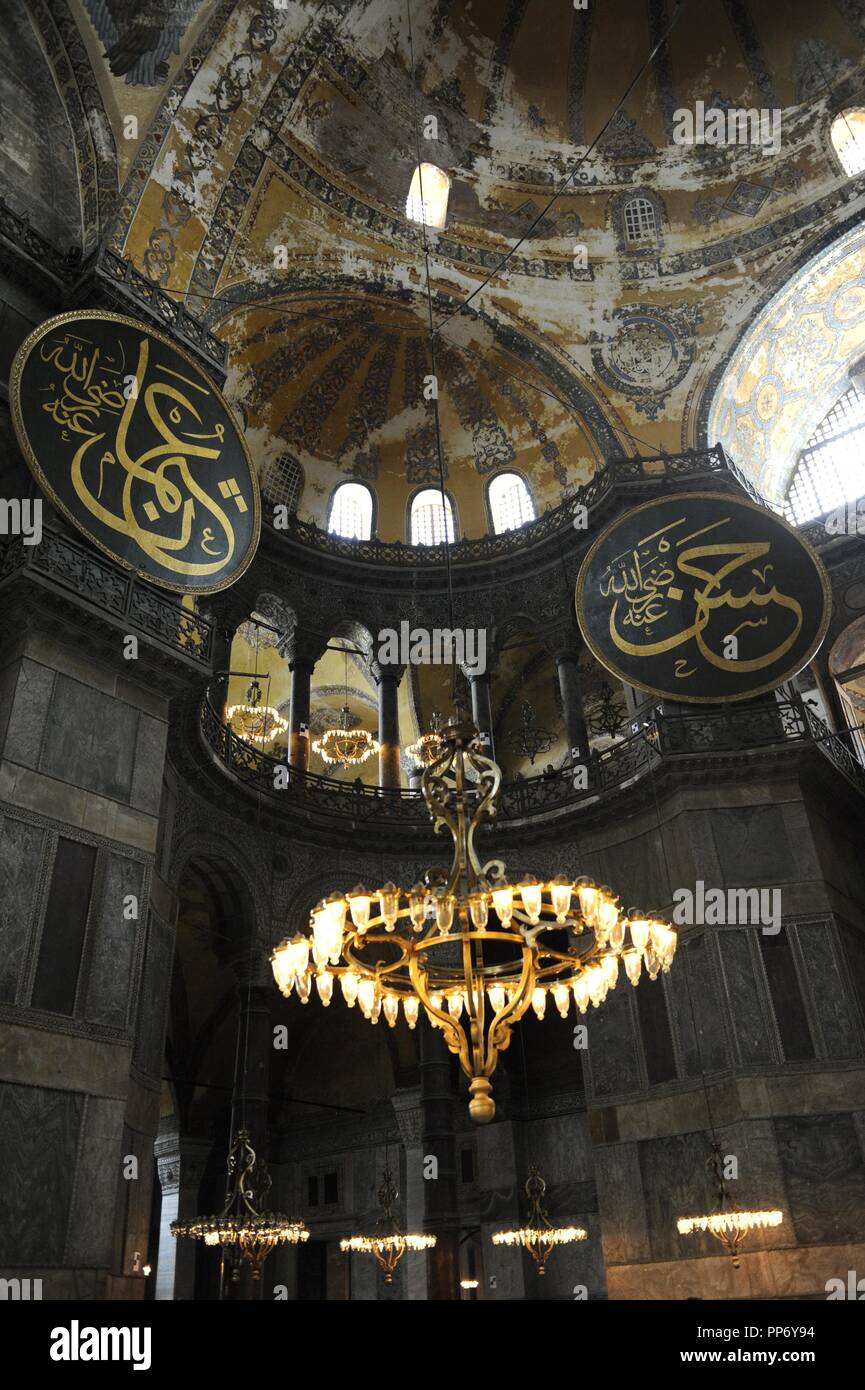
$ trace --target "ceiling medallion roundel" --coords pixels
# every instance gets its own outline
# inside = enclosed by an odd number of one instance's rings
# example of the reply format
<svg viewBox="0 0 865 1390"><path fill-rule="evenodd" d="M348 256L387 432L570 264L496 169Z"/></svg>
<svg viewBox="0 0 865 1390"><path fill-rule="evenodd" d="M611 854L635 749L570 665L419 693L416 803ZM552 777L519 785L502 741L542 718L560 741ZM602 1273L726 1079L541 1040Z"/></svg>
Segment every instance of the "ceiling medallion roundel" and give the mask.
<svg viewBox="0 0 865 1390"><path fill-rule="evenodd" d="M581 566L576 589L577 616L585 641L597 659L623 682L657 695L687 702L708 703L742 700L772 691L799 672L811 660L823 640L831 613L830 586L822 563L793 527L769 510L746 499L719 493L696 492L658 498L628 511L607 527L592 545Z"/></svg>
<svg viewBox="0 0 865 1390"><path fill-rule="evenodd" d="M219 591L235 582L251 562L259 540L261 519L258 483L246 443L222 394L192 357L166 336L132 319L103 311L81 311L50 318L29 335L16 354L10 380L13 423L20 446L41 489L66 519L108 557L150 582L176 593L204 594Z"/></svg>
<svg viewBox="0 0 865 1390"><path fill-rule="evenodd" d="M670 310L657 306L625 308L616 312L618 323L614 336L605 340L593 333L592 359L596 371L609 386L635 399L638 410L655 419L673 388L683 380L694 360L694 330L702 318L701 311L692 307Z"/></svg>

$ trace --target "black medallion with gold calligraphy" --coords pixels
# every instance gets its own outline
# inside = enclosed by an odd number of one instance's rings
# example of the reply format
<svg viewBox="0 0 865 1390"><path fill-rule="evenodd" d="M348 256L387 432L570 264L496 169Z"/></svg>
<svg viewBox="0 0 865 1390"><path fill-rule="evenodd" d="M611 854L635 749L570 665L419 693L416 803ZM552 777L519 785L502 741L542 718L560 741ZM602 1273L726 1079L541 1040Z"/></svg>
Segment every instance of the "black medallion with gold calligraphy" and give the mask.
<svg viewBox="0 0 865 1390"><path fill-rule="evenodd" d="M167 337L131 319L99 310L63 314L45 322L27 338L16 354L11 377L12 416L18 440L39 486L63 515L104 553L149 581L179 593L204 594L226 588L243 573L256 551L261 523L258 483L246 443L222 394L190 356Z"/></svg>
<svg viewBox="0 0 865 1390"><path fill-rule="evenodd" d="M830 615L830 591L825 569L812 550L786 521L759 505L726 494L697 492L660 498L632 509L605 530L588 551L577 580L576 609L583 636L597 659L624 682L653 694L697 703L742 700L777 688L808 664L824 638Z"/></svg>

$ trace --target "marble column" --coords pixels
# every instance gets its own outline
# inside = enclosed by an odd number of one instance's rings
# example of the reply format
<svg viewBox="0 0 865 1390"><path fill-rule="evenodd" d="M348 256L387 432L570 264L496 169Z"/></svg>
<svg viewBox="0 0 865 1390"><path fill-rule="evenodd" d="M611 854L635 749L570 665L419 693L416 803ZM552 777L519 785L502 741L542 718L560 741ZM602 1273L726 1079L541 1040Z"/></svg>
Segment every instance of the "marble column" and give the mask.
<svg viewBox="0 0 865 1390"><path fill-rule="evenodd" d="M374 671L378 689L378 737L380 745L379 762L379 785L384 789L397 790L401 787L398 699L399 682L404 668L392 666L383 666L376 663Z"/></svg>
<svg viewBox="0 0 865 1390"><path fill-rule="evenodd" d="M309 731L311 676L314 664L309 658L302 656L288 662L291 673L291 686L289 732L289 763L292 768L302 772L308 771L310 754L310 738Z"/></svg>
<svg viewBox="0 0 865 1390"><path fill-rule="evenodd" d="M562 703L566 737L569 753L579 760L585 760L589 751L588 734L583 711L578 672L578 655L575 650L559 651L555 657Z"/></svg>
<svg viewBox="0 0 865 1390"><path fill-rule="evenodd" d="M429 1156L437 1159L437 1176L424 1179L424 1230L437 1236L437 1244L427 1255L428 1299L433 1300L454 1300L459 1298L459 1221L454 1113L455 1099L452 1086L450 1057L440 1032L434 1030L424 1016L418 1023L423 1121L422 1149L424 1162Z"/></svg>
<svg viewBox="0 0 865 1390"><path fill-rule="evenodd" d="M238 1048L232 1100L231 1142L242 1128L247 1131L256 1156L256 1174L267 1165L267 1129L270 1061L273 1048L273 1035L271 1029L271 1008L274 1001L274 992L268 964L259 951L251 957L246 954L233 964L238 986L238 1025L240 1044ZM263 1284L267 1277L265 1272L261 1283L254 1283L249 1277L248 1269L243 1267L239 1281L223 1279L223 1297L250 1299L262 1298Z"/></svg>
<svg viewBox="0 0 865 1390"><path fill-rule="evenodd" d="M155 1298L159 1300L192 1301L194 1297L196 1242L188 1239L176 1239L170 1232L171 1221L189 1219L198 1215L198 1199L200 1184L212 1146L210 1141L183 1138L171 1122L162 1121L154 1147L162 1196L156 1276Z"/></svg>

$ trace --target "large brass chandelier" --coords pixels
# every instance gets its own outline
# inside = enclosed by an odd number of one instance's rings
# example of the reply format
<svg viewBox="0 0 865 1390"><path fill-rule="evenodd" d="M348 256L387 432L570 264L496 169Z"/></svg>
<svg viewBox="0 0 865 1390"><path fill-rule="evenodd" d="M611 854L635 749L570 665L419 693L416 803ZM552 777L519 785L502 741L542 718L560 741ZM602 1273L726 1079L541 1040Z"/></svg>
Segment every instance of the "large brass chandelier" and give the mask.
<svg viewBox="0 0 865 1390"><path fill-rule="evenodd" d="M399 1195L390 1170L386 1167L378 1196L384 1212L372 1236L354 1236L340 1241L340 1249L344 1252L373 1254L384 1274L384 1283L392 1284L394 1270L406 1251L422 1251L436 1246L436 1235L402 1233L391 1210Z"/></svg>
<svg viewBox="0 0 865 1390"><path fill-rule="evenodd" d="M389 882L375 891L360 885L346 895L337 892L320 902L311 914L311 933L284 939L271 956L276 983L287 998L294 990L304 1003L309 999L314 978L321 1003L330 1004L336 979L348 1007L358 1004L367 1021L395 1026L401 1006L409 1027L415 1027L421 1005L470 1080L470 1115L478 1124L491 1121L495 1113L491 1081L500 1054L510 1043L512 1027L531 1006L541 1019L549 1002L567 1018L572 998L581 1014L600 1005L623 973L636 986L644 968L652 980L671 967L678 935L669 924L634 909L625 915L612 891L585 878L556 878L545 883L530 875L512 884L500 859L480 864L474 841L479 825L495 816L502 774L497 764L480 750L484 746L473 723L457 718L444 725L441 755L423 771L422 790L436 832L447 826L454 840L451 871L432 869L408 891Z"/></svg>
<svg viewBox="0 0 865 1390"><path fill-rule="evenodd" d="M190 1220L172 1222L170 1228L172 1236L202 1240L205 1245L230 1247L251 1267L253 1281L258 1281L264 1261L275 1246L282 1243L298 1244L309 1240L309 1232L302 1221L264 1210L271 1183L265 1164L258 1164L247 1130L241 1129L237 1133L228 1156L228 1194L225 1207L218 1215L196 1217ZM235 1265L233 1279L239 1279L239 1267Z"/></svg>
<svg viewBox="0 0 865 1390"><path fill-rule="evenodd" d="M348 653L346 649L344 658L345 664L345 695L344 702L336 723L313 742L312 748L327 765L356 766L380 752L380 743L364 727L354 727L348 700Z"/></svg>
<svg viewBox="0 0 865 1390"><path fill-rule="evenodd" d="M248 688L246 702L229 706L226 712L227 721L235 733L247 742L252 742L263 746L273 741L288 729L288 722L274 707L264 704L261 688L258 679L254 677Z"/></svg>

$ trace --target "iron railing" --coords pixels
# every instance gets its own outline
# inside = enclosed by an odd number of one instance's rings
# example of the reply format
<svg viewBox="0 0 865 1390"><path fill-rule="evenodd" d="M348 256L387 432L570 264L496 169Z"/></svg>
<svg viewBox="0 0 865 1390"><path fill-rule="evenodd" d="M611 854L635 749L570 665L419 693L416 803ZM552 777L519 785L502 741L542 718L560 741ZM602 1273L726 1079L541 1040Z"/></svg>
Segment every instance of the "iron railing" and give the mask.
<svg viewBox="0 0 865 1390"><path fill-rule="evenodd" d="M503 784L499 802L498 821L520 821L588 803L633 784L667 761L759 749L813 746L818 749L856 789L865 794L865 768L837 736L833 735L798 695L763 707L737 708L733 706L692 712L653 710L641 718L635 731L603 751L590 754L583 771L571 766L552 774L514 780ZM293 769L263 749L247 743L224 724L207 699L200 706L200 732L205 745L225 769L244 784L279 799L294 810L303 808L335 819L419 827L428 823L428 814L420 791L390 790L364 784L359 778L352 783Z"/></svg>

